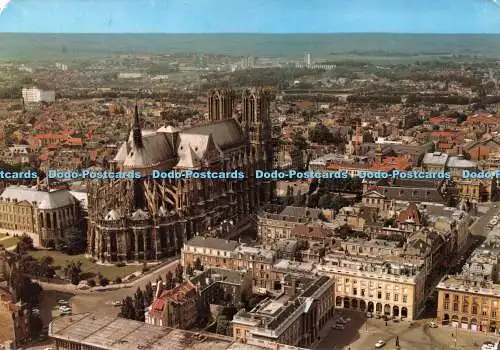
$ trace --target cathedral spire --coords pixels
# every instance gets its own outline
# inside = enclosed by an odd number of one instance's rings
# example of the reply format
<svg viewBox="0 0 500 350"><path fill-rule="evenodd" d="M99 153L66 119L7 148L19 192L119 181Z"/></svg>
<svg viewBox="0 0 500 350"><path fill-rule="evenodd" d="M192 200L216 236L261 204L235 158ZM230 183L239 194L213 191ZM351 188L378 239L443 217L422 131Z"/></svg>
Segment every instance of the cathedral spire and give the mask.
<svg viewBox="0 0 500 350"><path fill-rule="evenodd" d="M142 137L142 133L140 123L137 103L136 102L133 120L132 130L133 134L133 141L136 147L141 148L143 147Z"/></svg>

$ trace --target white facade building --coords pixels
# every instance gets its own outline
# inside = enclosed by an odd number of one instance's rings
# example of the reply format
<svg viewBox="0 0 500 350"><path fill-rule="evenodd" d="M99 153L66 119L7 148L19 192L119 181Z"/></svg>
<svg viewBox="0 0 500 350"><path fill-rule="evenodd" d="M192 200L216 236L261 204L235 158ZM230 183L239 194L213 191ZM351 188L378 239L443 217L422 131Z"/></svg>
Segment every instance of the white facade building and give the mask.
<svg viewBox="0 0 500 350"><path fill-rule="evenodd" d="M30 87L32 88L23 88L22 91L22 96L25 103L55 102L55 91L53 90L44 90L34 87Z"/></svg>

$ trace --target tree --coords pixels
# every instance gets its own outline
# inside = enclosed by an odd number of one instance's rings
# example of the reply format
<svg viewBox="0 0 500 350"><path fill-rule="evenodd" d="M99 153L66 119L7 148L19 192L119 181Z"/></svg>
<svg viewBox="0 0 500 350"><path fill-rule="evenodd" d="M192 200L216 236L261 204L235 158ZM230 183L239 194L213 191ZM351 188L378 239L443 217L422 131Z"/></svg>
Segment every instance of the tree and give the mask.
<svg viewBox="0 0 500 350"><path fill-rule="evenodd" d="M183 268L181 264L179 263L176 268L175 273L175 281L178 283L182 283L183 281Z"/></svg>
<svg viewBox="0 0 500 350"><path fill-rule="evenodd" d="M216 328L216 333L219 334L223 335L227 335L229 326L230 324L228 319L227 316L223 315L219 315L217 318L216 323L217 323Z"/></svg>
<svg viewBox="0 0 500 350"><path fill-rule="evenodd" d="M38 275L42 277L51 278L55 277L55 269L52 265L54 260L51 256L44 256L40 261L38 265Z"/></svg>
<svg viewBox="0 0 500 350"><path fill-rule="evenodd" d="M67 264L64 269L64 275L68 278L69 278L72 284L76 285L80 282L82 270L82 263L79 261L75 262L72 262Z"/></svg>
<svg viewBox="0 0 500 350"><path fill-rule="evenodd" d="M201 261L199 257L197 257L194 263L194 269L199 271L203 271L203 267Z"/></svg>
<svg viewBox="0 0 500 350"><path fill-rule="evenodd" d="M338 195L333 198L332 199L330 203L330 208L336 211L337 212L342 208L350 205L350 202L345 198L342 196Z"/></svg>
<svg viewBox="0 0 500 350"><path fill-rule="evenodd" d="M33 250L34 247L32 238L25 234L23 234L18 244L19 247L22 252L23 253L24 253L30 250Z"/></svg>
<svg viewBox="0 0 500 350"><path fill-rule="evenodd" d="M135 320L143 322L145 321L145 301L143 291L139 288L138 287L134 296L134 304L135 316Z"/></svg>
<svg viewBox="0 0 500 350"><path fill-rule="evenodd" d="M309 140L312 142L322 144L328 144L333 142L334 138L333 134L332 134L328 128L328 127L321 123L319 123L315 125L315 127L310 131L309 136Z"/></svg>
<svg viewBox="0 0 500 350"><path fill-rule="evenodd" d="M43 327L43 323L39 315L31 313L29 317L29 329L31 337L34 338L38 337Z"/></svg>
<svg viewBox="0 0 500 350"><path fill-rule="evenodd" d="M109 279L105 277L101 277L99 280L99 282L100 286L104 287L108 285L109 285Z"/></svg>
<svg viewBox="0 0 500 350"><path fill-rule="evenodd" d="M123 299L119 316L120 317L128 319L135 320L135 312L134 303L133 299L129 296L128 296L124 299Z"/></svg>
<svg viewBox="0 0 500 350"><path fill-rule="evenodd" d="M145 287L144 297L145 303L145 305L149 305L148 306L152 304L154 297L154 290L153 290L151 282L148 282Z"/></svg>
<svg viewBox="0 0 500 350"><path fill-rule="evenodd" d="M369 132L365 132L364 134L363 132L362 138L364 143L374 143L375 141L372 134Z"/></svg>
<svg viewBox="0 0 500 350"><path fill-rule="evenodd" d="M317 204L318 208L329 208L331 203L331 195L328 193L324 193L319 199Z"/></svg>
<svg viewBox="0 0 500 350"><path fill-rule="evenodd" d="M168 290L172 289L174 287L174 283L175 284L173 275L171 271L168 271L166 275L166 281L165 279L166 289Z"/></svg>
<svg viewBox="0 0 500 350"><path fill-rule="evenodd" d="M192 276L194 272L194 270L190 263L189 262L186 266L186 275L188 276Z"/></svg>
<svg viewBox="0 0 500 350"><path fill-rule="evenodd" d="M149 269L148 265L146 261L143 262L142 272L145 273L149 271Z"/></svg>
<svg viewBox="0 0 500 350"><path fill-rule="evenodd" d="M65 241L65 251L69 254L76 254L84 252L86 247L86 241L84 233L81 229L72 227L73 228L67 228L64 233Z"/></svg>
<svg viewBox="0 0 500 350"><path fill-rule="evenodd" d="M343 225L337 229L336 235L343 239L345 239L351 235L352 233L352 229L347 225Z"/></svg>
<svg viewBox="0 0 500 350"><path fill-rule="evenodd" d="M41 286L37 283L33 283L30 278L23 274L17 274L15 284L14 283L17 299L17 301L21 301L27 303L30 309L34 307L39 304L39 296L42 290Z"/></svg>

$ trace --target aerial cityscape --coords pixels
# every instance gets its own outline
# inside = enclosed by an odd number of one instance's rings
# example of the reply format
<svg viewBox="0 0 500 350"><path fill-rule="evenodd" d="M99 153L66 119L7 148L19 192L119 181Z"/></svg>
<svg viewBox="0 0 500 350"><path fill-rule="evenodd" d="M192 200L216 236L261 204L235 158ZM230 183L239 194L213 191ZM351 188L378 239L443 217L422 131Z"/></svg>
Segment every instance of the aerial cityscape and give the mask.
<svg viewBox="0 0 500 350"><path fill-rule="evenodd" d="M500 350L500 139L500 7L496 1L457 2L448 0L397 2L383 10L369 0L337 1L270 1L186 0L183 4L166 1L112 1L14 0L0 2L0 349L66 350L225 349L238 350L293 349L358 350L373 349L428 350L449 349Z"/></svg>

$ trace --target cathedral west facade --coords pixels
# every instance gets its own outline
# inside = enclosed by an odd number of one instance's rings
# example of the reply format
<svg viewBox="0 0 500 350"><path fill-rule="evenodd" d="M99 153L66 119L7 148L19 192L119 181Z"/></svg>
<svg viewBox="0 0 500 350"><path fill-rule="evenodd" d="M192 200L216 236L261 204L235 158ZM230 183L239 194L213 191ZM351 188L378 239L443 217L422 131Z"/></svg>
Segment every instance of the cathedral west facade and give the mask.
<svg viewBox="0 0 500 350"><path fill-rule="evenodd" d="M270 99L268 93L260 89L243 91L240 115L233 114L234 96L231 90L215 90L208 96L209 120L206 124L180 130L170 126L154 130L141 129L139 113L136 106L130 136L123 143L111 164L114 170L125 171L135 170L142 174L141 179L100 180L89 183L89 197L88 254L101 262L153 261L178 253L184 242L196 235L201 234L225 221L232 221L234 230L247 220L264 203L270 200L274 190L272 182L256 180L254 176L256 169L271 169L273 160L269 107ZM152 170L172 170L218 171L242 171L248 176L244 179L218 180L196 179L153 179Z"/></svg>

